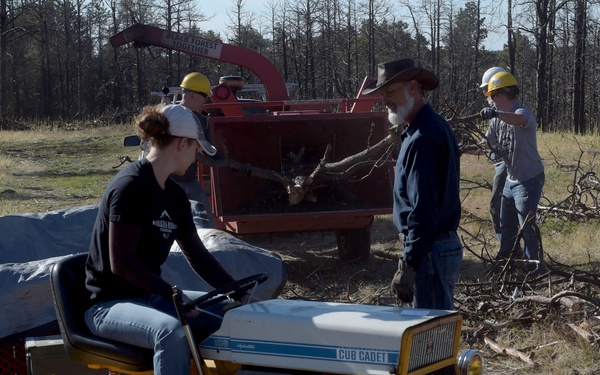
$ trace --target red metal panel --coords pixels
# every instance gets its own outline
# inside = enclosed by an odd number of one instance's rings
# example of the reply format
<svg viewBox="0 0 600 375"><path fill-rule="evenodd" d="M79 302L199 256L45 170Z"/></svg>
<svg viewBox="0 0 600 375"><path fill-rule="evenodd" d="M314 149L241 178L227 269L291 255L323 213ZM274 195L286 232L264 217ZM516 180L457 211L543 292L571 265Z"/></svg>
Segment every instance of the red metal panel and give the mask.
<svg viewBox="0 0 600 375"><path fill-rule="evenodd" d="M298 231L349 229L364 227L370 224L373 215L390 213L392 204L390 164L387 168L379 168L372 171L365 180L357 182L337 181L314 191L315 202L307 200L298 205L290 205L287 201L287 194L280 183L248 176L243 177L226 168L214 169L212 178L214 207L216 216L224 228L241 234ZM292 176L310 174L322 158L328 143L333 146L333 162L362 151L387 136L387 116L383 112L360 113L301 114L284 116L264 115L255 115L243 117L216 117L210 119L212 141L223 156L250 164L256 167L277 171ZM289 154L299 154L303 149L303 156L299 165L294 165ZM360 171L361 177L368 173L369 169Z"/></svg>
<svg viewBox="0 0 600 375"><path fill-rule="evenodd" d="M373 222L373 215L380 214L388 214L389 210L365 210L360 212L363 216L358 216L358 212L321 212L298 214L259 215L240 217L239 218L233 217L219 218L221 223L223 223L223 229L233 232L243 234L277 233L286 232L333 231L343 229L354 229L367 227Z"/></svg>

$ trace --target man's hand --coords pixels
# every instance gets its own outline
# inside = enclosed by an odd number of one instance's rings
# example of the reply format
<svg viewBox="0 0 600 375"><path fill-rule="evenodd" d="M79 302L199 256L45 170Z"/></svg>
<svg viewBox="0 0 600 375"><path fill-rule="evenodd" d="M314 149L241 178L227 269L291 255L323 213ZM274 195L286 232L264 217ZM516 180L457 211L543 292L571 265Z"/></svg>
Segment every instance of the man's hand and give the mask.
<svg viewBox="0 0 600 375"><path fill-rule="evenodd" d="M391 285L392 290L397 297L404 303L412 303L414 294L415 273L413 269L406 264L403 260L399 260L398 268L392 280Z"/></svg>
<svg viewBox="0 0 600 375"><path fill-rule="evenodd" d="M497 117L497 111L493 108L489 107L485 107L479 113L481 118L485 120L489 120L493 118Z"/></svg>

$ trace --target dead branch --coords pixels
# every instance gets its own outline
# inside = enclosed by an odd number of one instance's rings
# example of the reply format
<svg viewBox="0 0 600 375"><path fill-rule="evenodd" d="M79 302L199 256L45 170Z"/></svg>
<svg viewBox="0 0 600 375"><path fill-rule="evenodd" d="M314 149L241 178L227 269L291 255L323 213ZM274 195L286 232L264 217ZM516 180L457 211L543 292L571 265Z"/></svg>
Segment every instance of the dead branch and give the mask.
<svg viewBox="0 0 600 375"><path fill-rule="evenodd" d="M589 302L597 306L598 300L591 297L585 296L580 293L569 291L563 291L552 297L547 297L536 295L523 297L515 299L514 304L526 304L531 302L548 305L551 308L556 308L559 304L565 307L569 310L580 310L584 300ZM575 298L568 298L573 297Z"/></svg>
<svg viewBox="0 0 600 375"><path fill-rule="evenodd" d="M551 298L550 305L552 305L556 303L556 301L561 300L568 297L575 297L575 298L580 300L584 300L590 303L591 303L597 307L600 307L600 300L591 296L581 293L574 291L565 291L558 293L554 296Z"/></svg>
<svg viewBox="0 0 600 375"><path fill-rule="evenodd" d="M471 336L467 341L469 345L473 345L478 342L483 341L487 334L497 332L510 327L514 326L519 323L512 321L508 321L500 323L495 323L484 321L482 326L476 328L474 327L463 327L461 331L464 335Z"/></svg>
<svg viewBox="0 0 600 375"><path fill-rule="evenodd" d="M567 323L567 326L571 328L575 333L586 341L589 341L593 339L593 335L589 332L582 328L572 323Z"/></svg>
<svg viewBox="0 0 600 375"><path fill-rule="evenodd" d="M248 164L232 159L218 159L212 158L200 153L195 156L197 160L204 165L217 168L227 167L239 171L247 170L247 175L274 181L281 183L286 187L294 184L291 178L286 176L281 173L248 165Z"/></svg>
<svg viewBox="0 0 600 375"><path fill-rule="evenodd" d="M567 266L561 264L555 260L550 256L546 254L545 256L552 262L552 264L546 263L551 272L556 275L564 277L565 279L569 279L571 283L576 281L595 286L600 287L600 281L597 277L597 274L590 274L586 272L582 271L577 271L573 269L571 272L564 271L562 268L567 268ZM558 267L553 265L554 264L558 265ZM595 302L592 303L596 304Z"/></svg>
<svg viewBox="0 0 600 375"><path fill-rule="evenodd" d="M400 258L398 255L388 253L381 251L374 250L376 251L372 251L373 255L382 258L392 260L398 262Z"/></svg>
<svg viewBox="0 0 600 375"><path fill-rule="evenodd" d="M533 360L532 355L528 355L520 350L512 348L507 348L500 345L490 338L486 336L484 337L484 341L491 349L500 354L513 356L520 359L531 366L537 366L537 363Z"/></svg>
<svg viewBox="0 0 600 375"><path fill-rule="evenodd" d="M473 114L468 116L460 117L455 117L455 116L449 119L447 119L447 122L452 126L456 126L462 124L467 124L479 119L480 119L480 115L478 114Z"/></svg>
<svg viewBox="0 0 600 375"><path fill-rule="evenodd" d="M558 169L564 170L573 171L572 183L567 188L569 195L560 201L538 206L541 212L541 222L548 215L552 215L558 218L577 221L590 219L600 217L600 208L598 203L600 198L600 180L594 171L589 169L591 164L584 167L583 157L586 153L575 138L580 153L575 165L561 163L555 155L550 150L550 152Z"/></svg>
<svg viewBox="0 0 600 375"><path fill-rule="evenodd" d="M118 165L111 167L114 168L118 168L123 165L123 164L127 162L131 163L134 161L128 156L122 156L120 158L119 156L120 163Z"/></svg>

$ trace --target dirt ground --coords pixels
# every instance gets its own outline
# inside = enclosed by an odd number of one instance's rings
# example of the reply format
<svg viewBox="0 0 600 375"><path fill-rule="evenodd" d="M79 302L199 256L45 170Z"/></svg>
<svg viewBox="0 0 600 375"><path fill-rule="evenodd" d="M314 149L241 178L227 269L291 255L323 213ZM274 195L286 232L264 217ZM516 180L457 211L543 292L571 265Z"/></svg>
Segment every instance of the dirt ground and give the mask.
<svg viewBox="0 0 600 375"><path fill-rule="evenodd" d="M376 218L371 233L371 253L369 262L359 264L343 262L339 260L336 238L333 232L290 233L269 235L243 236L243 240L260 247L273 251L281 256L285 263L288 274L288 281L279 298L324 301L391 305L395 304L395 298L390 294L389 283L396 269L397 261L393 258L402 253L396 232L389 217Z"/></svg>

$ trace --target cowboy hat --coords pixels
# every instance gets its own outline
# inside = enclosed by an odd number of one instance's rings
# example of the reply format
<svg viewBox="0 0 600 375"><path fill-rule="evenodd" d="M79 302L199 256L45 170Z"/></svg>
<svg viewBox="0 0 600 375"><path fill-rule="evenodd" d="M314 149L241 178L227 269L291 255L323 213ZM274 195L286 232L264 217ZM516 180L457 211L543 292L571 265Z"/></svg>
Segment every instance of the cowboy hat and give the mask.
<svg viewBox="0 0 600 375"><path fill-rule="evenodd" d="M374 81L363 90L361 94L366 95L372 93L380 89L386 85L393 82L407 82L413 80L417 80L425 90L434 90L438 85L438 80L434 73L419 66L419 65L414 59L399 59L378 64L378 71L377 82Z"/></svg>

